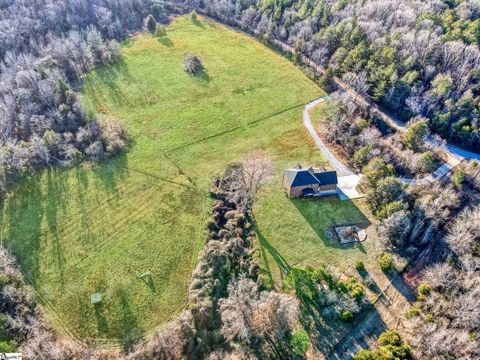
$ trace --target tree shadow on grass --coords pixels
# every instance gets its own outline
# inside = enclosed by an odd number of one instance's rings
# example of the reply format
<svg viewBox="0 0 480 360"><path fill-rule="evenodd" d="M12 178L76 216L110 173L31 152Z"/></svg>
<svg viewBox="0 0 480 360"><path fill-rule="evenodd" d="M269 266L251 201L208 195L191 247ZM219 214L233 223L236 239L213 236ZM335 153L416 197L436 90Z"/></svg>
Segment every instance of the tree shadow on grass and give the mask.
<svg viewBox="0 0 480 360"><path fill-rule="evenodd" d="M157 41L163 45L170 48L173 47L174 44L173 43L168 37L164 35L165 36L159 36L157 37Z"/></svg>
<svg viewBox="0 0 480 360"><path fill-rule="evenodd" d="M202 85L205 85L209 83L211 79L211 78L206 69L202 69L200 72L194 75L192 75L192 78L198 83Z"/></svg>
<svg viewBox="0 0 480 360"><path fill-rule="evenodd" d="M198 16L194 19L192 19L192 22L194 25L203 29L205 28L205 26L202 21L198 18Z"/></svg>
<svg viewBox="0 0 480 360"><path fill-rule="evenodd" d="M152 293L154 293L156 292L156 288L155 283L154 283L152 273L141 276L138 278L149 288Z"/></svg>
<svg viewBox="0 0 480 360"><path fill-rule="evenodd" d="M96 71L97 76L101 83L107 86L110 90L109 96L115 100L116 102L120 104L125 102L126 97L124 93L118 85L118 79L121 77L131 80L131 76L128 70L128 66L123 58L120 58L112 64L101 68ZM96 87L95 80L91 81L84 81L83 86L88 88L95 95Z"/></svg>
<svg viewBox="0 0 480 360"><path fill-rule="evenodd" d="M128 156L126 151L122 151L121 153L111 158L106 159L97 164L92 167L94 173L101 182L103 186L106 191L112 194L117 194L117 197L120 196L118 187L117 186L118 182L122 181L126 179L128 175Z"/></svg>
<svg viewBox="0 0 480 360"><path fill-rule="evenodd" d="M104 314L105 311L103 307L102 303L94 304L96 323L97 321L97 328L98 332L100 335L108 333L109 329L108 323L106 318Z"/></svg>
<svg viewBox="0 0 480 360"><path fill-rule="evenodd" d="M260 247L260 251L265 267L264 271L267 275L270 285L275 286L274 277L270 268L268 260L267 255L268 253L274 260L277 265L282 278L288 273L289 265L285 258L268 242L259 229L254 219L254 230L256 234L259 241Z"/></svg>
<svg viewBox="0 0 480 360"><path fill-rule="evenodd" d="M122 288L115 293L120 304L122 315L121 324L123 333L122 336L122 344L123 348L127 351L131 350L134 345L138 342L142 340L144 335L143 330L139 325L136 317L132 310L131 310L126 291Z"/></svg>
<svg viewBox="0 0 480 360"><path fill-rule="evenodd" d="M325 230L330 230L334 226L355 224L361 227L366 228L371 224L369 220L351 200L346 201L342 201L335 197L322 197L324 198L303 199L299 198L291 199L292 202L297 209L317 235L323 242L326 246L343 249L347 249L356 247L365 254L365 250L362 244L357 242L346 244L342 244L335 239L328 239L325 234Z"/></svg>
<svg viewBox="0 0 480 360"><path fill-rule="evenodd" d="M34 287L37 283L39 275L39 255L41 232L41 227L45 214L44 197L42 194L40 178L37 176L32 176L22 180L10 194L4 200L0 202L1 218L0 226L1 232L1 240L16 259L22 271Z"/></svg>

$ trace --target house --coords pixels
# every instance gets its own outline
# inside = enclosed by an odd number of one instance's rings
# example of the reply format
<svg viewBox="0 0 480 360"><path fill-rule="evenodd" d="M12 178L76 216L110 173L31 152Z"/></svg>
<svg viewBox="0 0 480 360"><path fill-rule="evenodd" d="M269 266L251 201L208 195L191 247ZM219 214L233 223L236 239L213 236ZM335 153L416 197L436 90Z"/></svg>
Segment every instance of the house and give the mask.
<svg viewBox="0 0 480 360"><path fill-rule="evenodd" d="M290 169L286 169L284 172L284 176L283 183L289 197L294 198L303 196L306 197L324 195L334 194L337 188L338 180L336 171L328 171L324 168L302 167L300 164Z"/></svg>

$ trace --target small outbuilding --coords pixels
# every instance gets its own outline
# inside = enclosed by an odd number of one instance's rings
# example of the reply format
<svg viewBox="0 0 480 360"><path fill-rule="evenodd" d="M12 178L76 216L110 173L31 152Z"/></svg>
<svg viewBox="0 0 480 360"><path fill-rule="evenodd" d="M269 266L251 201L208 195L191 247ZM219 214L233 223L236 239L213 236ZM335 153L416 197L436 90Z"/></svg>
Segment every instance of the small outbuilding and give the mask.
<svg viewBox="0 0 480 360"><path fill-rule="evenodd" d="M283 183L288 195L290 198L303 197L309 197L335 194L337 188L338 180L336 171L328 171L324 168L302 167L300 164L290 169L286 169L284 172L284 176Z"/></svg>

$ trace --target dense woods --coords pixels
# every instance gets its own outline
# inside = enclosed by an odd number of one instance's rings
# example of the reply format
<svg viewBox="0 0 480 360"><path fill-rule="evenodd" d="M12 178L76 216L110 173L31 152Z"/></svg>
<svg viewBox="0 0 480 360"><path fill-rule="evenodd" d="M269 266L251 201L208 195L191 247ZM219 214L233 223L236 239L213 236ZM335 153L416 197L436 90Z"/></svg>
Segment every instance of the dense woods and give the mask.
<svg viewBox="0 0 480 360"><path fill-rule="evenodd" d="M7 1L0 2L0 22L2 29L0 38L0 192L31 169L54 165L68 165L79 162L83 159L101 159L122 149L125 144L125 135L121 127L110 119L99 119L85 111L71 85L77 85L77 79L92 68L112 63L121 55L118 41L124 39L129 32L141 29L147 13L151 12L159 21L164 20L164 6L154 1L129 0L120 2L107 0L89 1L63 1L59 0L23 1Z"/></svg>
<svg viewBox="0 0 480 360"><path fill-rule="evenodd" d="M289 45L295 49L297 60L300 53L333 72L356 89L361 94L379 103L399 117L407 121L414 116L428 117L430 129L448 140L469 147L478 149L480 145L480 93L479 82L480 49L480 4L477 0L454 1L433 0L423 1L370 0L366 1L324 0L317 1L305 0L260 0L256 1L207 0L191 2L200 10L227 23L244 28L267 40L277 40Z"/></svg>

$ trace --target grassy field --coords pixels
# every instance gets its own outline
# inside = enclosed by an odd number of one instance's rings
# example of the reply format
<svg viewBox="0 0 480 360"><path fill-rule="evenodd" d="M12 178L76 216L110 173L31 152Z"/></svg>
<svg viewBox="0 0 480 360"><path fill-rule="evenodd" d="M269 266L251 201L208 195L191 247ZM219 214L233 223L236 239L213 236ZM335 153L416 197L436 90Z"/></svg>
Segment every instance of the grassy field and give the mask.
<svg viewBox="0 0 480 360"><path fill-rule="evenodd" d="M255 210L259 239L257 255L266 278L279 279L281 261L294 265L314 265L326 262L334 266L366 257L367 247L345 249L328 243L323 237L324 229L335 223L368 222L355 204L334 199L315 201L291 201L285 197L281 184L281 175L284 168L298 162L319 165L326 163L303 128L301 120L302 105L323 94L319 88L287 60L251 38L206 19L193 22L187 17L177 18L168 28L166 37L158 38L143 34L124 43L122 59L114 65L91 72L84 78L83 103L90 112L115 118L122 122L133 140L127 153L99 164L87 164L71 169L52 169L26 179L0 206L0 239L15 255L26 277L35 288L48 314L65 333L99 342L121 341L126 346L150 333L155 327L176 315L185 305L191 272L203 243L205 224L211 204L208 194L211 178L250 152L267 151L277 167L275 181L261 195ZM206 70L198 77L189 76L182 69L182 60L186 53L195 53L203 62ZM101 305L90 304L90 295L96 292L102 293Z"/></svg>
<svg viewBox="0 0 480 360"><path fill-rule="evenodd" d="M176 315L185 304L191 272L203 243L205 222L211 202L207 195L210 179L228 164L257 149L269 151L279 167L297 160L321 163L322 159L310 143L302 128L300 117L303 104L320 95L321 91L286 59L244 35L207 20L192 23L187 17L174 20L163 39L140 34L124 44L122 60L115 65L92 72L84 78L83 101L89 111L118 119L124 124L132 139L132 146L126 154L100 164L88 164L72 169L52 169L26 179L1 203L0 222L0 239L17 258L24 274L34 287L48 314L63 331L77 337L99 341L122 340L125 346L147 334L157 326ZM195 53L202 59L206 70L200 77L187 76L182 69L182 59L186 53ZM101 291L102 305L92 306L89 295ZM148 271L152 276L138 277Z"/></svg>

